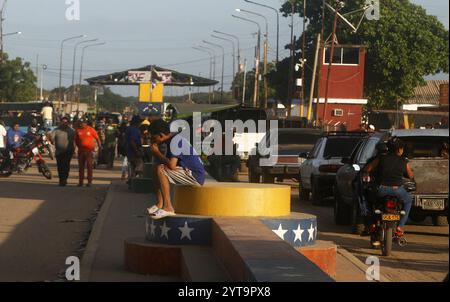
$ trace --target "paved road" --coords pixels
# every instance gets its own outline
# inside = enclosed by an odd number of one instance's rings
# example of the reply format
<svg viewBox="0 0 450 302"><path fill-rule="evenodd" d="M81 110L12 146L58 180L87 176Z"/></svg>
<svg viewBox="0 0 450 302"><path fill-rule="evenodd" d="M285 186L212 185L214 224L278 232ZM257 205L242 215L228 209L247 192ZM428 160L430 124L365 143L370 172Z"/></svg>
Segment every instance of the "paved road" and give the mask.
<svg viewBox="0 0 450 302"><path fill-rule="evenodd" d="M91 224L90 220L103 202L110 180L120 178L120 172L116 171L96 170L94 174L94 186L90 188L77 188L77 167L73 165L68 187L62 188L57 186L57 177L50 181L38 174L36 168L32 167L28 173L21 175L14 175L9 178L0 178L0 281L41 281L58 279L58 275L65 267L65 258L74 255L80 255L80 249L87 237ZM51 163L52 172L56 175L55 164Z"/></svg>
<svg viewBox="0 0 450 302"><path fill-rule="evenodd" d="M318 219L318 226L319 230L318 239L322 240L333 241L339 246L350 252L357 258L364 263L369 256L375 256L379 257L381 265L381 273L390 280L402 282L411 281L434 282L443 280L449 271L449 227L439 227L433 226L430 219L421 224L408 224L405 228L408 245L405 247L394 246L393 252L390 257L381 257L381 250L375 250L370 248L368 237L362 237L351 233L351 228L346 226L338 226L334 223L333 208L331 204L327 206L315 206L309 201L299 201L298 190L298 184L292 181L285 181L283 184L292 186L292 192L291 203L293 212L301 212L316 215ZM240 181L248 181L248 177L246 173L240 173L239 177ZM353 278L351 274L349 277Z"/></svg>

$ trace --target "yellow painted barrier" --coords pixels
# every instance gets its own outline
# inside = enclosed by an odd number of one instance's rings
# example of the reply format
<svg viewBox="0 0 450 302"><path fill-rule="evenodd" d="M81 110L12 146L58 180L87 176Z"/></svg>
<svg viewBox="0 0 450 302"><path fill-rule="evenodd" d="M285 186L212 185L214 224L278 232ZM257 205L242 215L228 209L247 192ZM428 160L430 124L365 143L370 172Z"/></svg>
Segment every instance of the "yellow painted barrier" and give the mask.
<svg viewBox="0 0 450 302"><path fill-rule="evenodd" d="M174 193L174 203L175 211L179 214L207 216L250 217L271 217L286 216L290 215L290 208L291 189L289 186L265 184L239 183L206 183L203 187L185 186L176 186Z"/></svg>
<svg viewBox="0 0 450 302"><path fill-rule="evenodd" d="M156 84L156 86L152 89L150 83L141 83L139 86L139 101L142 102L162 102L163 100L164 84L160 83Z"/></svg>

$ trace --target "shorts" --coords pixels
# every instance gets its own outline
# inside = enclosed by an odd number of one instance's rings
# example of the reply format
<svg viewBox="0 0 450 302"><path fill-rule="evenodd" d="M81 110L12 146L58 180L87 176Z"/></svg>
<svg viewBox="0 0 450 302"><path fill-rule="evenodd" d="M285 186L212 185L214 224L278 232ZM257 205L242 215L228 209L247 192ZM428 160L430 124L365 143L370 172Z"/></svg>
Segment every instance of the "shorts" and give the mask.
<svg viewBox="0 0 450 302"><path fill-rule="evenodd" d="M177 167L176 170L171 170L167 168L164 168L164 174L167 176L170 183L174 184L189 185L200 186L199 182L193 177L192 172L181 167Z"/></svg>

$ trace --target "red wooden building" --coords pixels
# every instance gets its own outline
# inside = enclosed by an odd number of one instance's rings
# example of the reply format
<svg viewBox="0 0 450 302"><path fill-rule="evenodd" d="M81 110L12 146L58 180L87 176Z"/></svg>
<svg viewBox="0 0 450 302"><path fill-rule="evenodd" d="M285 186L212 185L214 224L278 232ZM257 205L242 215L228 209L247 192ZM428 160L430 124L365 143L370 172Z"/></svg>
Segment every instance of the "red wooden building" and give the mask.
<svg viewBox="0 0 450 302"><path fill-rule="evenodd" d="M349 131L358 129L361 123L362 117L363 106L367 104L367 99L364 98L364 78L366 47L358 45L336 45L334 51L333 62L328 82L328 100L325 113L325 101L327 85L327 77L329 65L330 53L329 47L321 49L319 91L318 90L319 102L317 110L318 118L328 125L338 127L343 123ZM317 105L317 98L315 102Z"/></svg>

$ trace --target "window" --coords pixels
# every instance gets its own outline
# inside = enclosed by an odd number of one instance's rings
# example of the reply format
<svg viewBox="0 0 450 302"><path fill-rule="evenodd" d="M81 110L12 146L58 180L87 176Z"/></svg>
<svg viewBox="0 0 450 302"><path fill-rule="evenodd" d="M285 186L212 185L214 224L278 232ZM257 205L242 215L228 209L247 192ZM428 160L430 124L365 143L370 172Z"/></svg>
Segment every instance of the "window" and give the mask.
<svg viewBox="0 0 450 302"><path fill-rule="evenodd" d="M324 158L338 158L349 157L357 144L362 140L358 137L337 137L335 138L328 138L325 148L324 154Z"/></svg>
<svg viewBox="0 0 450 302"><path fill-rule="evenodd" d="M313 158L317 158L318 156L322 145L323 139L319 139L321 140L318 140L316 144L310 154L310 157Z"/></svg>
<svg viewBox="0 0 450 302"><path fill-rule="evenodd" d="M334 51L333 60L333 64L337 64L337 65L341 64L352 65L358 65L359 63L359 48L353 47L346 47L348 48L340 47L335 47ZM325 53L325 57L324 64L329 64L330 62L330 54L331 48L326 48Z"/></svg>
<svg viewBox="0 0 450 302"><path fill-rule="evenodd" d="M404 141L405 145L405 156L411 159L416 158L424 158L443 157L443 153L446 151L448 155L448 149L449 141L448 137L401 137L400 139Z"/></svg>
<svg viewBox="0 0 450 302"><path fill-rule="evenodd" d="M376 147L379 142L379 139L369 139L367 143L364 147L361 154L360 155L359 163L362 164L364 164L368 162L368 160L376 156L377 155L377 151Z"/></svg>

